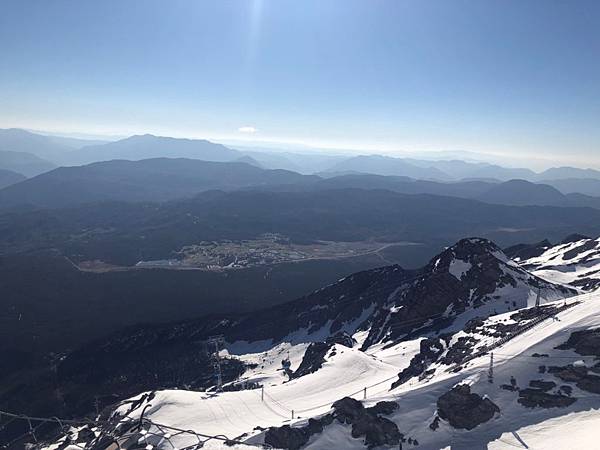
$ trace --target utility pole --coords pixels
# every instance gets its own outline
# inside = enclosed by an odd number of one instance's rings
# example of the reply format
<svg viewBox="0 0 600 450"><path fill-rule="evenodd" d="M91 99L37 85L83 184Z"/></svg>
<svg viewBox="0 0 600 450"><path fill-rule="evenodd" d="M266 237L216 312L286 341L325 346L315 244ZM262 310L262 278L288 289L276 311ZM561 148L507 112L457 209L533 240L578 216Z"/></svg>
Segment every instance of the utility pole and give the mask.
<svg viewBox="0 0 600 450"><path fill-rule="evenodd" d="M493 365L494 361L493 352L491 352L490 355L490 360L488 372L488 382L493 384Z"/></svg>
<svg viewBox="0 0 600 450"><path fill-rule="evenodd" d="M535 306L537 310L538 309L540 308L541 294L541 287L538 287L538 289Z"/></svg>
<svg viewBox="0 0 600 450"><path fill-rule="evenodd" d="M363 399L366 400L367 398L367 388L365 387L363 391Z"/></svg>
<svg viewBox="0 0 600 450"><path fill-rule="evenodd" d="M220 345L224 343L223 335L217 335L209 337L207 342L209 346L214 345L214 352L212 355L213 366L216 382L217 382L216 389L217 393L222 391L222 376L220 356L219 354L220 350Z"/></svg>
<svg viewBox="0 0 600 450"><path fill-rule="evenodd" d="M265 385L261 386L261 401L264 402L264 386Z"/></svg>

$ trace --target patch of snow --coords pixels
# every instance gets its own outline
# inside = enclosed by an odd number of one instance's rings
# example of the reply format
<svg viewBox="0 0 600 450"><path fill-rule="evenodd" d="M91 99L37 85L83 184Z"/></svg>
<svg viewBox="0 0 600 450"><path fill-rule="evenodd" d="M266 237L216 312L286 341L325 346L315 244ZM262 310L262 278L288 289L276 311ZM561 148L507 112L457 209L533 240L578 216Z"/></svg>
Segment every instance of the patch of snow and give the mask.
<svg viewBox="0 0 600 450"><path fill-rule="evenodd" d="M472 266L471 263L458 259L454 259L449 266L449 271L456 279L460 281L465 274L470 270Z"/></svg>

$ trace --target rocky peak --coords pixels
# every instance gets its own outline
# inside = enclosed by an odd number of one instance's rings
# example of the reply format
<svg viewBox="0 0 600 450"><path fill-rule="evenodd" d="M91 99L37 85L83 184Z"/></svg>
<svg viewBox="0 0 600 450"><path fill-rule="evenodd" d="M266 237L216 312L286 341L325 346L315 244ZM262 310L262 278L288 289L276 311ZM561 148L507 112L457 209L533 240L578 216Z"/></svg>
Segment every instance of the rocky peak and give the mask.
<svg viewBox="0 0 600 450"><path fill-rule="evenodd" d="M526 307L531 298L541 288L544 292L544 298L557 299L572 295L575 291L543 280L532 275L512 261L491 241L480 238L468 238L460 241L433 258L429 264L423 268L412 282L408 283L391 298L385 308L378 311L374 316L370 333L363 346L364 349L377 342L386 341L395 341L409 336L417 330L422 335L428 332L438 332L451 326L457 317L470 310L477 310L477 316L484 317L509 310Z"/></svg>

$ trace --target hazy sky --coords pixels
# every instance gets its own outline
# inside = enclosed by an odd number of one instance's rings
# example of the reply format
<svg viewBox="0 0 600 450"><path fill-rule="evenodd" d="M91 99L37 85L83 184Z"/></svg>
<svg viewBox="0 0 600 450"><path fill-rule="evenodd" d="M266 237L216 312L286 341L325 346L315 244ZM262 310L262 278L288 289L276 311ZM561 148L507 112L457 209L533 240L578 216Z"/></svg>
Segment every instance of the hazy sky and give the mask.
<svg viewBox="0 0 600 450"><path fill-rule="evenodd" d="M309 145L393 152L448 149L511 154L516 158L539 157L600 166L600 1L596 0L471 0L410 1L296 0L199 1L157 0L46 1L3 0L0 6L0 127L16 126L42 130L117 135L148 132L164 135L304 143Z"/></svg>

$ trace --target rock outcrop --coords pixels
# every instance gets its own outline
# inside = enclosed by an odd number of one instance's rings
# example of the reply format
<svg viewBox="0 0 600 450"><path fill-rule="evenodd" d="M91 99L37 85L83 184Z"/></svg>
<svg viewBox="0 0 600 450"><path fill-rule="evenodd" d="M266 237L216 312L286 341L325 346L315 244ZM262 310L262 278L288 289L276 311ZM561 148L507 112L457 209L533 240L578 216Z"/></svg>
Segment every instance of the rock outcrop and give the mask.
<svg viewBox="0 0 600 450"><path fill-rule="evenodd" d="M300 365L291 375L290 379L298 378L315 372L321 368L325 361L327 353L337 344L352 348L355 342L351 336L344 332L340 332L329 338L324 342L314 342L309 345L306 350Z"/></svg>
<svg viewBox="0 0 600 450"><path fill-rule="evenodd" d="M499 407L487 398L483 398L477 394L472 393L468 385L460 384L439 398L437 402L438 412L439 417L449 423L452 427L460 429L472 430L479 425L492 419L496 413L500 412Z"/></svg>
<svg viewBox="0 0 600 450"><path fill-rule="evenodd" d="M272 427L265 433L265 443L277 448L296 450L302 448L309 440L312 435L322 432L325 427L336 421L342 424L352 425L351 434L353 438L364 438L364 443L369 449L381 446L397 445L404 440L404 436L399 431L395 423L381 416L390 415L399 408L396 402L380 402L369 408L365 408L361 402L346 396L332 405L334 411L318 419L309 419L307 426L295 428L288 425L281 427Z"/></svg>

